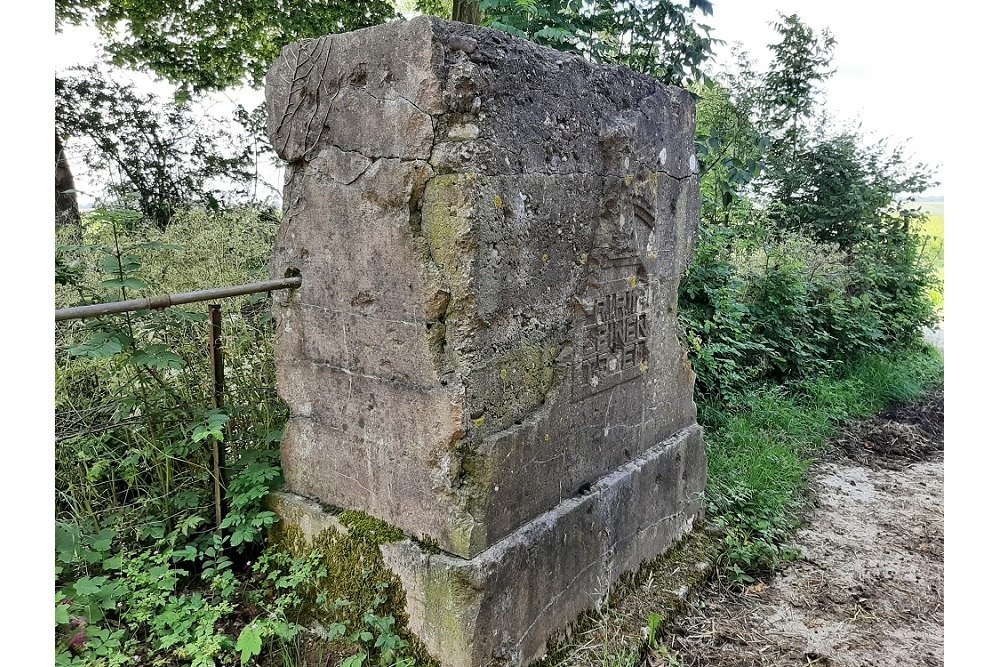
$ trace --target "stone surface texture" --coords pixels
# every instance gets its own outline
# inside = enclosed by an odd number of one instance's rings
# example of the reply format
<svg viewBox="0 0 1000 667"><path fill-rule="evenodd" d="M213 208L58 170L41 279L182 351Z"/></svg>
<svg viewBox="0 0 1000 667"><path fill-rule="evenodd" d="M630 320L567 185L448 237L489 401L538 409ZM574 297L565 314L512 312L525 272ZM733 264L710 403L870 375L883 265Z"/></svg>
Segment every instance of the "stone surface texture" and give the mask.
<svg viewBox="0 0 1000 667"><path fill-rule="evenodd" d="M284 217L271 267L273 276L302 275L302 288L276 299L278 383L292 413L281 449L288 490L324 503L367 512L444 551L428 554L412 543L383 549L407 586L411 620L444 665L481 665L492 659L518 664L544 650L544 639L593 602L591 583L633 569L676 539L699 513L705 466L692 392L694 378L678 335L676 289L693 250L700 200L693 147L694 105L689 94L620 68L603 67L493 31L427 17L288 45L268 73L267 98L271 142L287 164ZM451 634L441 631L441 608L453 608ZM466 661L453 656L475 639L480 642Z"/></svg>
<svg viewBox="0 0 1000 667"><path fill-rule="evenodd" d="M564 501L473 559L428 553L411 541L390 543L381 547L387 566L399 576L407 593L407 611L411 630L423 640L429 652L450 667L477 667L485 665L526 665L545 654L548 639L558 635L583 611L600 605L623 574L636 571L641 564L656 557L691 529L700 508L698 499L705 482L701 428L694 425L599 480L587 492Z"/></svg>

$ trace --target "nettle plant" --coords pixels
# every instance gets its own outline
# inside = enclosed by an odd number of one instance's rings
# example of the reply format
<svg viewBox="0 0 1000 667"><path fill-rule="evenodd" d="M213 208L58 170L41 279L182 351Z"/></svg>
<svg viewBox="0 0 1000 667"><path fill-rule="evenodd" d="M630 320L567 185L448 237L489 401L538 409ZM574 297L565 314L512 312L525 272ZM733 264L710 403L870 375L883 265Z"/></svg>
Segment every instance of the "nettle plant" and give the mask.
<svg viewBox="0 0 1000 667"><path fill-rule="evenodd" d="M207 665L228 662L236 640L225 631L247 588L241 573L262 550L266 531L278 518L263 507L263 499L282 480L275 444L280 440L284 408L273 394L268 346L270 321L263 301L244 300L234 306L226 323L233 356L227 376L227 407L213 408L207 346L207 315L193 310L171 309L72 322L57 327L56 380L56 490L57 498L56 611L57 664L78 665L151 664L165 660ZM103 208L84 217L84 243L61 245L57 257L57 302L61 305L134 298L171 285L164 257L198 254L148 226L136 212ZM214 527L209 440L219 441L228 451L227 513L221 525ZM223 221L216 221L217 237L232 237Z"/></svg>
<svg viewBox="0 0 1000 667"><path fill-rule="evenodd" d="M271 322L265 299L246 299L227 303L225 330L227 399L224 411L213 408L211 374L207 352L208 328L207 313L194 307L137 312L70 322L57 326L56 377L57 484L60 510L82 525L98 523L108 514L169 517L201 507L206 492L208 437L224 440L236 463L233 474L249 467L257 476L260 457L239 464L241 454L273 449L280 436L284 410L273 389L273 363L270 356ZM62 305L122 300L158 293L247 281L246 264L264 265L267 256L241 262L241 247L230 249L236 275L208 276L194 284L177 279L177 266L198 268L201 253L144 224L139 214L128 210L101 209L87 215L85 243L59 246L57 257L57 302ZM252 239L250 252L265 254L270 239ZM230 220L215 223L217 237L225 237ZM195 224L203 222L200 214L192 214ZM195 245L214 241L196 237Z"/></svg>

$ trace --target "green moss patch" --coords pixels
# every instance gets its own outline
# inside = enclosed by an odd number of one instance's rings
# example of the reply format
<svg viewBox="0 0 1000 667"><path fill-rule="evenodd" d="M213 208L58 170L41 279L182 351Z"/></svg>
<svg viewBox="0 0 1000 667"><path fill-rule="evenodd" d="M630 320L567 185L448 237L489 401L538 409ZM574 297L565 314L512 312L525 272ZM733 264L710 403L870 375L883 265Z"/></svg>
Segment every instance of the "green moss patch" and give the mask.
<svg viewBox="0 0 1000 667"><path fill-rule="evenodd" d="M386 567L380 549L380 545L407 538L402 531L380 520L358 511L343 511L335 516L335 524L310 537L295 523L297 510L280 514L283 518L271 531L271 548L285 550L297 557L305 557L314 551L320 553L327 573L318 584L325 603L312 605L302 612L325 628L333 624L344 624L348 638L353 630L365 628L365 614L395 618L396 633L410 644L409 651L417 667L438 665L417 637L409 630L405 593L398 577ZM336 654L343 652L345 657L357 652L358 646L341 636L331 641L327 651Z"/></svg>

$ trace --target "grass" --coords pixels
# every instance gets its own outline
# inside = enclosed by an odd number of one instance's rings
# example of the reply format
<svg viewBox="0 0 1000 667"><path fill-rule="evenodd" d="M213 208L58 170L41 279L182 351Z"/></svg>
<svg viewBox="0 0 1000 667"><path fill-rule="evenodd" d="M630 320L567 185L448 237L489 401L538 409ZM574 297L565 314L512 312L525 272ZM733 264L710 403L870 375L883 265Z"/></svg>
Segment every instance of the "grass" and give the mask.
<svg viewBox="0 0 1000 667"><path fill-rule="evenodd" d="M930 387L943 383L943 363L939 352L922 345L914 350L890 356L871 357L834 376L820 376L789 387L767 387L750 392L731 404L741 406L739 412L727 411L716 405L703 406L709 472L706 496L710 518L727 532L724 566L735 580L747 582L773 568L781 560L795 556L784 544L797 522L809 463L845 421L873 415L893 403L914 400Z"/></svg>

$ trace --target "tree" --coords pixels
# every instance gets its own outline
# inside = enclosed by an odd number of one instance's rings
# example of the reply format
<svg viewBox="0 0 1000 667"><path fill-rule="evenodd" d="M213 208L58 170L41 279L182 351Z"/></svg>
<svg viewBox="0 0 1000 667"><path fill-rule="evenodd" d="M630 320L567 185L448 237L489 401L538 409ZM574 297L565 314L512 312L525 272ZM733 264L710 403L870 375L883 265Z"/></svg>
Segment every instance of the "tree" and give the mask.
<svg viewBox="0 0 1000 667"><path fill-rule="evenodd" d="M115 65L150 71L179 86L184 93L222 89L243 84L260 85L268 67L284 45L297 40L353 30L383 23L397 16L393 4L384 0L174 0L56 0L56 25L88 23L96 25L107 41L103 46Z"/></svg>
<svg viewBox="0 0 1000 667"><path fill-rule="evenodd" d="M452 15L451 16L452 20L478 25L482 21L483 15L479 0L453 0Z"/></svg>
<svg viewBox="0 0 1000 667"><path fill-rule="evenodd" d="M862 244L896 242L895 235L908 233L911 221L918 213L907 206L903 195L925 191L931 184L930 172L924 164L910 165L900 148L891 149L885 140L866 146L863 137L854 132L841 132L829 137L818 137L791 162L772 215L778 220L783 228L800 231L821 243L831 243L852 255Z"/></svg>
<svg viewBox="0 0 1000 667"><path fill-rule="evenodd" d="M927 292L934 279L911 227L919 213L908 203L930 184L931 172L885 141L871 141L858 130L828 131L819 86L830 76L834 42L829 32L813 30L794 16L783 16L773 24L779 35L767 70L757 71L745 57L716 81L698 86L698 151L702 162L703 220L694 260L682 284L678 310L686 325L700 391L716 396L734 395L762 379L780 380L813 375L865 354L890 352L908 344L935 315Z"/></svg>
<svg viewBox="0 0 1000 667"><path fill-rule="evenodd" d="M691 90L698 97L697 114L696 149L701 166L702 216L714 222L729 223L732 203L739 201L741 192L754 179L761 175L764 156L771 143L756 113L760 92L760 75L754 70L746 51L734 52L736 65L715 78L692 86Z"/></svg>
<svg viewBox="0 0 1000 667"><path fill-rule="evenodd" d="M174 212L179 206L197 203L216 209L226 202L247 195L247 189L254 180L251 153L253 142L238 139L218 121L197 115L191 103L159 102L154 95L141 95L131 86L117 82L93 65L56 79L56 93L59 100L56 116L56 136L85 138L88 149L83 158L88 168L106 172L110 193L119 205L138 210L163 230Z"/></svg>
<svg viewBox="0 0 1000 667"><path fill-rule="evenodd" d="M794 156L805 132L804 121L812 115L817 103L818 85L834 73L831 64L836 43L829 30L824 29L818 33L806 24L795 14L788 16L779 13L780 20L772 24L781 40L768 46L773 55L769 70L764 76L759 110L770 133L776 152Z"/></svg>
<svg viewBox="0 0 1000 667"><path fill-rule="evenodd" d="M112 188L123 194L122 186L128 183L142 211L164 226L165 216L179 205L196 200L215 205L220 201L218 191L208 191L197 197L192 188L201 187L216 177L246 178L244 158L226 154L211 155L215 140L201 145L182 142L178 122L194 122L186 103L199 93L243 84L258 85L283 45L297 40L379 24L396 16L392 3L385 0L149 0L55 0L56 31L64 25L90 23L105 36L104 51L115 65L148 71L177 85L177 111L152 112L149 99L142 99L129 89L121 89L123 104L106 106L107 121L80 106L88 103L105 104L113 84L86 86L77 81L73 87L57 80L57 144L61 144L59 130L90 136L102 158L101 166L114 165L120 177L112 181ZM75 192L57 183L57 191L65 194L57 203L57 216L64 217L75 208ZM71 174L64 151L57 161L57 178ZM158 168L149 159L151 154L165 159ZM185 174L179 165L198 165ZM157 149L150 153L129 154L152 147ZM208 140L208 134L195 132L195 136ZM116 143L118 137L133 144ZM64 96L74 91L73 100Z"/></svg>
<svg viewBox="0 0 1000 667"><path fill-rule="evenodd" d="M57 130L55 136L55 220L56 226L71 226L80 227L80 217L73 175L68 165L62 143Z"/></svg>
<svg viewBox="0 0 1000 667"><path fill-rule="evenodd" d="M599 62L621 65L673 85L683 85L702 77L701 67L711 55L714 42L709 36L709 27L693 20L693 9L711 14L712 4L705 0L691 0L687 6L666 0L597 0L590 2L583 0L481 0L485 25L508 32L558 49L575 52Z"/></svg>

